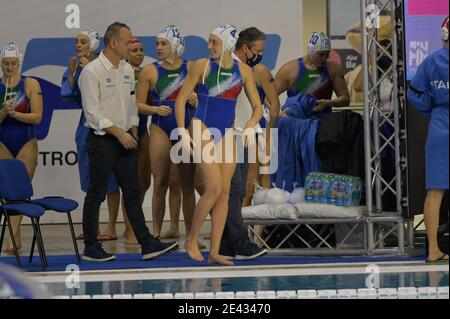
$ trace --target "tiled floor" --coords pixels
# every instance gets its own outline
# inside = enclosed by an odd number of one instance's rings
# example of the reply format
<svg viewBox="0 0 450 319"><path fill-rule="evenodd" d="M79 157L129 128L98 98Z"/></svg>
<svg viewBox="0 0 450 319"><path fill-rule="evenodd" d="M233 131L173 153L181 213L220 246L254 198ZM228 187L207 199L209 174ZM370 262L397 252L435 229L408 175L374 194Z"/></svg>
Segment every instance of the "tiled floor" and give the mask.
<svg viewBox="0 0 450 319"><path fill-rule="evenodd" d="M73 245L71 239L69 225L57 224L52 225L41 225L41 227L46 253L50 255L60 255L71 254L73 251ZM140 253L140 246L136 245L126 245L122 234L124 230L124 223L118 223L116 228L118 237L118 240L114 241L109 241L103 242L103 246L108 252L115 253ZM20 253L24 255L28 255L31 247L32 237L33 234L31 226L27 225L22 225L21 227L23 248L21 249ZM201 242L209 246L209 239L204 238L209 233L210 227L210 221L205 221L202 230ZM183 251L184 243L186 238L186 234L183 223L180 223L180 238L167 240L177 240L180 245L180 251ZM76 235L78 236L82 231L82 225L79 224L74 225ZM78 239L78 245L81 254L83 249L83 241ZM169 222L165 222L163 226L163 232L169 228ZM6 242L3 246L2 256L6 254ZM100 227L101 232L107 225L103 223ZM147 224L151 232L151 223Z"/></svg>

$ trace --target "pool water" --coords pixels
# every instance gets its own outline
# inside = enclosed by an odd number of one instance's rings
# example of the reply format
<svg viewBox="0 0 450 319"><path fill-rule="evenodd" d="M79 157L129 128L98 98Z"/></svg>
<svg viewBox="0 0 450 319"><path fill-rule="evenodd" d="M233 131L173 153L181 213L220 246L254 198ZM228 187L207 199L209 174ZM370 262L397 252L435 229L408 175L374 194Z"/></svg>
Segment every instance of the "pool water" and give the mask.
<svg viewBox="0 0 450 319"><path fill-rule="evenodd" d="M366 274L344 275L314 275L271 277L212 278L175 279L171 280L138 280L91 282L81 282L78 288L68 289L65 283L50 283L44 284L53 296L73 295L101 295L110 294L114 295L131 294L191 293L208 292L267 291L303 290L354 289L368 288L366 282L368 278ZM377 288L422 287L444 287L449 285L449 273L440 271L434 272L385 273L379 274L379 280L374 281Z"/></svg>

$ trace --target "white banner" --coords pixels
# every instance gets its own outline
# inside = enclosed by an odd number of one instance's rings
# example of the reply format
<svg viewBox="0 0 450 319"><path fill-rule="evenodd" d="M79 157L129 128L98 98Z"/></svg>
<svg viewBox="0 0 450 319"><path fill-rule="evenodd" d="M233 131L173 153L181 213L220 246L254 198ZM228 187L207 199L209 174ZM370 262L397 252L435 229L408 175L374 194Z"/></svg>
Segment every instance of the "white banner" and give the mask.
<svg viewBox="0 0 450 319"><path fill-rule="evenodd" d="M78 124L80 110L65 104L59 99L59 91L62 75L67 67L69 58L74 55L74 38L83 29L95 29L102 35L108 25L115 21L120 21L129 25L134 36L140 37L146 50L145 65L154 61L154 37L165 25L176 24L186 38L186 59L190 60L208 56L206 38L216 26L223 23L232 23L240 29L254 25L268 34L267 48L263 62L274 71L287 61L299 57L302 51L303 36L302 25L302 0L276 2L272 0L189 0L135 0L131 1L119 0L98 1L80 0L76 2L47 0L15 0L2 3L0 14L1 46L11 41L15 41L24 55L22 70L23 74L38 78L43 89L45 105L43 122L37 128L39 143L39 163L33 183L36 197L50 195L62 195L77 200L82 208L84 196L80 189L78 169L76 163L75 131ZM43 222L66 221L54 214L47 214ZM144 204L147 220L152 216L149 212L150 198L148 193ZM81 221L81 214L76 214L75 221ZM107 216L103 213L102 220L106 220Z"/></svg>

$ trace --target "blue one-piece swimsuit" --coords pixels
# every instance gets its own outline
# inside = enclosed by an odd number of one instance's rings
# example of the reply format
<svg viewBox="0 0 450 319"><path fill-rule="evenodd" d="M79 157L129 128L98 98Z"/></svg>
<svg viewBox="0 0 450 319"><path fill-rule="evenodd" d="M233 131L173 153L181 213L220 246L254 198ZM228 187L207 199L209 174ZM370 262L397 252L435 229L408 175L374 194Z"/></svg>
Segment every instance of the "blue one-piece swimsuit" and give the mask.
<svg viewBox="0 0 450 319"><path fill-rule="evenodd" d="M172 131L178 127L176 120L175 107L176 100L187 76L187 61L184 61L180 68L173 70L166 69L157 63L154 63L158 73L158 80L155 86L151 91L151 96L153 105L158 106L166 106L171 107L173 112L168 116L152 115L152 124L157 126L162 129L169 138L170 138ZM188 127L193 115L195 111L194 107L186 103L185 122L185 126ZM172 140L172 143L176 143L176 140Z"/></svg>
<svg viewBox="0 0 450 319"><path fill-rule="evenodd" d="M213 136L216 144L220 142L225 135L228 129L233 128L235 120L237 99L243 88L243 82L238 63L235 60L232 67L228 69L220 68L220 74L218 80L219 66L212 58L210 61L211 70L204 82L198 86L198 92L199 104L195 113L195 117L203 122ZM216 129L220 132L220 136L214 133L211 129Z"/></svg>
<svg viewBox="0 0 450 319"><path fill-rule="evenodd" d="M0 125L0 142L10 151L14 158L16 158L23 146L36 137L34 125L25 123L8 116L7 115ZM0 104L14 98L16 99L13 106L16 112L24 113L25 114L31 112L30 102L26 94L25 85L26 77L21 77L18 85L13 88L7 88L0 79Z"/></svg>

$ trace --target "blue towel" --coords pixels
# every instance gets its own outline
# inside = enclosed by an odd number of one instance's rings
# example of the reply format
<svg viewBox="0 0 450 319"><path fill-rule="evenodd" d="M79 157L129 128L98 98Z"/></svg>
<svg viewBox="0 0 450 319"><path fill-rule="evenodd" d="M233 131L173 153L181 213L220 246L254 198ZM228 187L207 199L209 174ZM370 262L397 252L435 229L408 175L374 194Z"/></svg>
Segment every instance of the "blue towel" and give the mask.
<svg viewBox="0 0 450 319"><path fill-rule="evenodd" d="M287 117L279 119L278 126L278 171L272 177L277 187L290 192L294 191L294 183L299 187L304 187L306 176L311 172L315 172L320 170L320 160L315 149L316 136L318 127L318 119L306 119L304 120Z"/></svg>
<svg viewBox="0 0 450 319"><path fill-rule="evenodd" d="M314 96L310 95L304 95L303 93L299 93L298 95L288 98L282 108L283 111L288 109L287 114L289 116L298 119L305 119L313 117L313 109L317 104L317 100Z"/></svg>

